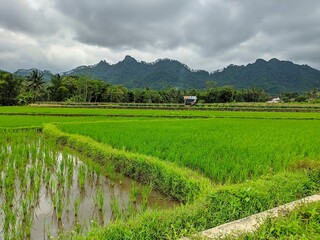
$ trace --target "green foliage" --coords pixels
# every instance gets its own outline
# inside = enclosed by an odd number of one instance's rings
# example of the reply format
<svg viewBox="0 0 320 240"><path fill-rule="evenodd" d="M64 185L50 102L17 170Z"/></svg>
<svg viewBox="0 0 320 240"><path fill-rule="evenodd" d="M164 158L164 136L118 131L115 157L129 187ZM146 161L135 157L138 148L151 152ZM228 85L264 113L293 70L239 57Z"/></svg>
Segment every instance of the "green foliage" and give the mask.
<svg viewBox="0 0 320 240"><path fill-rule="evenodd" d="M32 92L28 91L21 91L18 97L18 104L21 105L27 105L31 103L32 103L33 99L33 97L34 97Z"/></svg>
<svg viewBox="0 0 320 240"><path fill-rule="evenodd" d="M221 103L232 102L235 100L236 91L233 87L229 87L227 86L225 87L219 88L215 88L209 89L207 95L206 93L205 101L210 103L215 102Z"/></svg>
<svg viewBox="0 0 320 240"><path fill-rule="evenodd" d="M18 102L18 98L17 98L21 88L22 84L22 79L14 76L10 73L2 71L0 71L0 105L16 105Z"/></svg>
<svg viewBox="0 0 320 240"><path fill-rule="evenodd" d="M103 101L108 102L113 102L117 103L124 102L128 102L128 90L124 87L121 85L117 85L113 86L109 86L103 94L102 92L102 97Z"/></svg>
<svg viewBox="0 0 320 240"><path fill-rule="evenodd" d="M51 78L51 86L48 87L48 89L51 95L51 100L56 101L63 101L66 97L68 90L64 85L63 87L62 80L63 80L61 76L58 73L57 75L53 75Z"/></svg>
<svg viewBox="0 0 320 240"><path fill-rule="evenodd" d="M37 70L32 70L32 71L28 77L27 78L27 90L32 93L32 102L34 102L40 98L41 96L41 90L43 90L45 81L44 82L43 75L44 77L44 72Z"/></svg>

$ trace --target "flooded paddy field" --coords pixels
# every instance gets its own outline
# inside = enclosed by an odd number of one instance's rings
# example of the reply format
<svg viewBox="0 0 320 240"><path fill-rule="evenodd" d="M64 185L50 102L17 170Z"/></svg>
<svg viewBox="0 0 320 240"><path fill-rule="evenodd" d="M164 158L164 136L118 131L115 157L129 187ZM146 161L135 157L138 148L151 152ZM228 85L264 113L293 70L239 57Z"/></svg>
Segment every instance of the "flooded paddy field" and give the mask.
<svg viewBox="0 0 320 240"><path fill-rule="evenodd" d="M69 149L60 147L44 137L34 129L29 131L1 131L0 148L0 239L47 239L65 231L75 231L81 233L87 232L91 225L107 226L113 220L125 220L149 209L162 208L171 208L179 203L153 190L152 185L142 185L134 182L120 173L116 173L112 165L101 166Z"/></svg>

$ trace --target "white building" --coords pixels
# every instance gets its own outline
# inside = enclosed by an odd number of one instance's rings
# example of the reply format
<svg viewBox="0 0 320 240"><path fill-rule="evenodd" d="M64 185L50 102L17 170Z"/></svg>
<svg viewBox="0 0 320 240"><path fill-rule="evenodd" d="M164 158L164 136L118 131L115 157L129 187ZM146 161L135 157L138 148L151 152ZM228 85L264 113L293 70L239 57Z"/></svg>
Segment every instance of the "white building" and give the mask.
<svg viewBox="0 0 320 240"><path fill-rule="evenodd" d="M268 103L277 103L282 102L280 98L281 97L277 97L272 99L268 101L266 102Z"/></svg>
<svg viewBox="0 0 320 240"><path fill-rule="evenodd" d="M184 96L184 104L187 105L195 105L197 100L197 97L195 96Z"/></svg>

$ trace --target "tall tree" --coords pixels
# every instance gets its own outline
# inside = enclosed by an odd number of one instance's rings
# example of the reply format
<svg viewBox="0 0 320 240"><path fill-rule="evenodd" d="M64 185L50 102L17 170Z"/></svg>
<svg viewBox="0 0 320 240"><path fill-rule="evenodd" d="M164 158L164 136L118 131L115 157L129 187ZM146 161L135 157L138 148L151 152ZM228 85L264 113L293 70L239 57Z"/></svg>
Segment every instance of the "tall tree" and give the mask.
<svg viewBox="0 0 320 240"><path fill-rule="evenodd" d="M50 99L54 101L63 101L66 95L66 92L69 90L64 86L62 84L62 77L58 74L51 76L51 84L48 88L50 95Z"/></svg>
<svg viewBox="0 0 320 240"><path fill-rule="evenodd" d="M22 83L22 79L14 76L10 73L2 71L0 71L0 105L13 105L17 104L17 97L20 91Z"/></svg>
<svg viewBox="0 0 320 240"><path fill-rule="evenodd" d="M28 85L27 86L29 91L32 92L32 101L35 102L40 95L41 90L43 90L45 81L44 82L43 75L44 77L44 72L37 70L33 69L31 73L27 78Z"/></svg>
<svg viewBox="0 0 320 240"><path fill-rule="evenodd" d="M121 85L112 85L114 86L109 86L103 94L102 97L104 101L109 102L119 103L122 102L128 102L128 90L124 87Z"/></svg>

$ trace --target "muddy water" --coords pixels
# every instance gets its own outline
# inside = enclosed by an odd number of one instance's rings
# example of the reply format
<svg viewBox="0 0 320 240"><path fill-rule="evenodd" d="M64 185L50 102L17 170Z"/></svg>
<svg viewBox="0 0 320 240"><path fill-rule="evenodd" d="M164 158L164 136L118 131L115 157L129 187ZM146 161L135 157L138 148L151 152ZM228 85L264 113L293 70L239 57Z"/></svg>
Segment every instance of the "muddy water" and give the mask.
<svg viewBox="0 0 320 240"><path fill-rule="evenodd" d="M39 205L34 212L35 216L31 234L31 239L44 239L44 236L56 235L57 231L65 231L72 230L78 222L84 230L88 229L93 220L102 226L105 226L114 218L111 203L114 198L117 201L121 210L122 210L124 215L130 203L135 208L137 212L141 212L142 199L141 192L137 198L137 202L133 203L129 196L133 181L126 177L124 177L121 183L117 180L113 183L107 177L88 174L84 189L81 189L78 183L77 168L75 166L73 176L73 183L69 191L67 191L64 197L64 207L61 221L58 220L51 203L52 200L45 186L41 188ZM153 190L148 197L147 207L155 209L158 208L170 208L179 203ZM104 198L102 211L100 211L94 200L100 190L103 194ZM76 199L80 199L79 212L75 217L74 203ZM142 188L141 184L134 183L139 192Z"/></svg>
<svg viewBox="0 0 320 240"><path fill-rule="evenodd" d="M127 219L129 215L134 215L142 212L148 208L154 209L159 208L171 208L179 203L153 190L146 197L147 201L142 199L143 192L147 187L134 182L130 179L117 174L112 178L107 178L105 175L97 173L94 168L90 168L77 156L67 153L44 151L39 150L35 153L37 160L32 160L25 166L26 172L23 178L19 177L15 178L14 186L15 190L13 205L8 208L16 217L15 224L6 225L6 215L5 210L0 211L0 239L4 239L6 235L15 238L12 232L24 231L21 226L27 224L26 217L23 217L22 202L29 205L29 216L32 220L31 229L29 236L22 232L23 237L34 239L48 239L52 236L58 236L59 232L64 231L72 231L77 230L84 233L89 229L91 224L98 224L101 226L105 226L113 220L117 218L122 219ZM4 187L0 193L0 205L4 207L7 199ZM1 171L1 179L4 184L6 177L6 171ZM49 166L46 163L49 158L54 159ZM31 197L27 197L29 192L37 192ZM18 168L18 164L16 161L11 167L16 168ZM12 154L10 146L8 153Z"/></svg>

